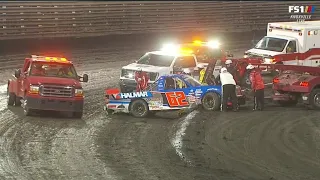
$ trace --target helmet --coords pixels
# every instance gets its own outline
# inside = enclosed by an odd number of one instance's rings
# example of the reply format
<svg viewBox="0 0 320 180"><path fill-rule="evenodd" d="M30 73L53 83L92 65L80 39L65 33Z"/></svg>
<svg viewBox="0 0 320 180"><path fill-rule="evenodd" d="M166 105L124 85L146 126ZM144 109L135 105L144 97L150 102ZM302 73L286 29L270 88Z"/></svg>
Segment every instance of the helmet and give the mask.
<svg viewBox="0 0 320 180"><path fill-rule="evenodd" d="M204 68L204 65L202 64L198 64L197 67L200 68Z"/></svg>
<svg viewBox="0 0 320 180"><path fill-rule="evenodd" d="M190 73L191 72L190 69L184 69L183 72L186 73Z"/></svg>
<svg viewBox="0 0 320 180"><path fill-rule="evenodd" d="M232 60L228 59L230 60L226 60L225 64L228 65L228 64L232 64Z"/></svg>
<svg viewBox="0 0 320 180"><path fill-rule="evenodd" d="M248 70L254 69L254 66L250 64L245 68Z"/></svg>
<svg viewBox="0 0 320 180"><path fill-rule="evenodd" d="M223 67L222 69L221 67L221 72L223 73L227 72L227 68Z"/></svg>

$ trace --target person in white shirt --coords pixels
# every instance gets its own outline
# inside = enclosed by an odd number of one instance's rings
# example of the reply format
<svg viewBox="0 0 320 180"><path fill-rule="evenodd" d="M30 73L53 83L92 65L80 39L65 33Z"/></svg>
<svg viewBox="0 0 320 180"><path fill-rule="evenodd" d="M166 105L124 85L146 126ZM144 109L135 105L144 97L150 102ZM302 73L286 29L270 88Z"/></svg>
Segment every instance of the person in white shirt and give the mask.
<svg viewBox="0 0 320 180"><path fill-rule="evenodd" d="M221 72L219 76L220 76L220 80L222 87L222 109L223 111L227 111L227 104L230 97L232 101L233 111L238 111L237 101L236 90L236 83L232 74L227 71L227 68L223 67L222 69L221 67Z"/></svg>

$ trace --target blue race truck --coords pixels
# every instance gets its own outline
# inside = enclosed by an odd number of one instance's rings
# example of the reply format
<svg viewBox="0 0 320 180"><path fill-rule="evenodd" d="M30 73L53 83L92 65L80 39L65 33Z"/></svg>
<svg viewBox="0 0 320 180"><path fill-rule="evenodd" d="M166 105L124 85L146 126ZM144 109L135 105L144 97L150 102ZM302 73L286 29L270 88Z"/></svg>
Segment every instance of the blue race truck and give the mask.
<svg viewBox="0 0 320 180"><path fill-rule="evenodd" d="M191 76L184 74L172 74L168 75L159 76L159 79L149 86L148 91L139 92L121 93L119 89L106 89L106 106L103 108L109 112L120 112L129 113L136 117L145 117L157 111L172 110L178 110L191 108L194 105L201 105L206 110L219 110L221 106L221 101L222 89L221 85L203 85ZM245 96L242 92L240 86L237 86L236 91L238 99L238 106L245 104ZM229 101L228 106L232 105Z"/></svg>

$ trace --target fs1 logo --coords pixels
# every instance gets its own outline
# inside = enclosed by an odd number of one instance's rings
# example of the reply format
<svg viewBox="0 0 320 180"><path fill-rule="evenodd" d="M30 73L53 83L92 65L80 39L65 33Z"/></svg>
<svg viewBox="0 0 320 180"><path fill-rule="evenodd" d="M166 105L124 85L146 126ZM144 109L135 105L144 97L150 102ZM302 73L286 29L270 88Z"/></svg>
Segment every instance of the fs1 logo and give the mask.
<svg viewBox="0 0 320 180"><path fill-rule="evenodd" d="M289 13L314 13L316 8L315 6L289 6Z"/></svg>

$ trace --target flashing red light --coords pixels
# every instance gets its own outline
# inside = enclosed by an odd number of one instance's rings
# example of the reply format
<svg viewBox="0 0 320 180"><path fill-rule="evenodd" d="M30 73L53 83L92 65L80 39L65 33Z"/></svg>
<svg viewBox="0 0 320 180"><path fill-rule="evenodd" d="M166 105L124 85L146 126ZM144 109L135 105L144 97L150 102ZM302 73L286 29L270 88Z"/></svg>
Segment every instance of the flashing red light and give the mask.
<svg viewBox="0 0 320 180"><path fill-rule="evenodd" d="M275 83L279 83L280 80L278 78L276 78L274 79L273 80L274 85Z"/></svg>

